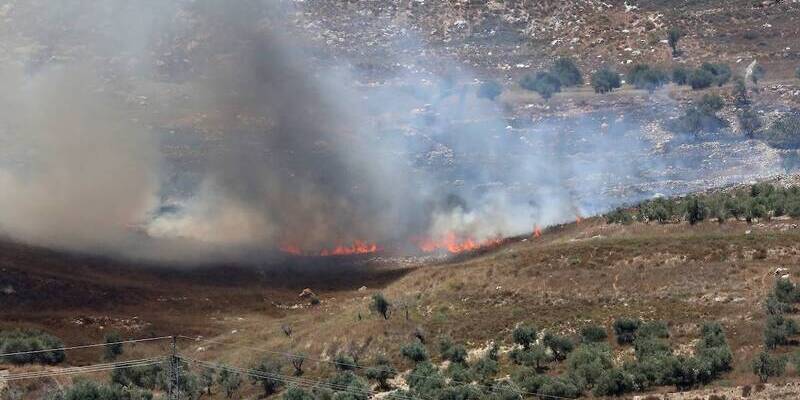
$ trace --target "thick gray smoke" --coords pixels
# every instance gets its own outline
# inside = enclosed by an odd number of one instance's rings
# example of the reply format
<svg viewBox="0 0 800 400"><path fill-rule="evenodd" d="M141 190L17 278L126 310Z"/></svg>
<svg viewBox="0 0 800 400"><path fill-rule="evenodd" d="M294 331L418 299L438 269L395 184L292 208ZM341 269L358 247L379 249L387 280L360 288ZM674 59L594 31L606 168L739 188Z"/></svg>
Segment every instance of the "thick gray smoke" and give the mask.
<svg viewBox="0 0 800 400"><path fill-rule="evenodd" d="M327 55L324 49L313 48L289 25L293 5L270 1L213 2L181 0L134 2L112 0L99 3L77 1L8 3L0 11L7 24L0 40L0 80L4 88L0 113L0 230L14 239L74 250L100 252L157 260L197 262L224 258L245 259L283 248L310 252L363 241L404 250L426 240L452 237L477 240L529 232L535 224L547 225L606 207L616 200L600 195L609 176L640 177L657 164L627 157L645 146L638 139L613 134L631 123L609 115L576 120L567 128L576 135L564 137L565 121L552 121L525 128L511 127L496 103L476 97L476 79L456 64L447 78L426 71L404 72L378 84L364 79L350 61ZM399 52L393 65L415 65L418 61ZM409 39L397 44L398 49L422 48ZM608 121L612 135L596 129Z"/></svg>

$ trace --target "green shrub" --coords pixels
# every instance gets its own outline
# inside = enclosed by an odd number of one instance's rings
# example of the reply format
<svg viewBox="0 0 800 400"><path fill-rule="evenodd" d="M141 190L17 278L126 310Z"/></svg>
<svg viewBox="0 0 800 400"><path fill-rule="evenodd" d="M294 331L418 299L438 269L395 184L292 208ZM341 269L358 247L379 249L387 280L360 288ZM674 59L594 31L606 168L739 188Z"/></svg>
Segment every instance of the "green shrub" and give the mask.
<svg viewBox="0 0 800 400"><path fill-rule="evenodd" d="M668 43L672 50L673 56L678 56L679 52L677 48L677 45L680 39L683 35L679 28L674 26L669 29L667 37L668 37Z"/></svg>
<svg viewBox="0 0 800 400"><path fill-rule="evenodd" d="M520 325L513 330L512 335L514 343L521 345L525 349L529 349L532 343L536 342L537 332L534 327L526 325Z"/></svg>
<svg viewBox="0 0 800 400"><path fill-rule="evenodd" d="M763 382L767 382L770 377L776 377L784 375L787 359L781 356L772 356L765 351L762 351L753 361L751 365L753 373Z"/></svg>
<svg viewBox="0 0 800 400"><path fill-rule="evenodd" d="M377 357L372 366L367 369L364 375L369 379L376 381L380 389L386 390L391 389L387 381L394 378L396 375L396 371L389 360L384 356Z"/></svg>
<svg viewBox="0 0 800 400"><path fill-rule="evenodd" d="M596 343L605 342L608 337L606 330L602 326L596 325L588 325L581 328L580 334L582 343Z"/></svg>
<svg viewBox="0 0 800 400"><path fill-rule="evenodd" d="M366 382L352 371L340 371L328 380L328 386L334 388L333 400L368 400L371 391L370 390Z"/></svg>
<svg viewBox="0 0 800 400"><path fill-rule="evenodd" d="M732 74L730 67L726 64L718 64L710 63L706 62L701 65L700 69L710 72L713 77L713 83L718 86L722 86L730 79Z"/></svg>
<svg viewBox="0 0 800 400"><path fill-rule="evenodd" d="M275 375L282 375L282 365L278 360L271 358L265 358L250 368L260 375L258 376L251 376L251 381L254 385L261 386L265 396L270 396L279 390L283 385L283 381Z"/></svg>
<svg viewBox="0 0 800 400"><path fill-rule="evenodd" d="M428 360L428 355L427 350L421 343L417 342L413 342L406 345L401 348L401 354L410 360L415 363L419 363Z"/></svg>
<svg viewBox="0 0 800 400"><path fill-rule="evenodd" d="M446 370L446 375L450 378L451 382L462 383L470 383L475 380L475 375L474 377L473 371L464 364L454 363L450 363Z"/></svg>
<svg viewBox="0 0 800 400"><path fill-rule="evenodd" d="M31 330L13 330L9 331L0 331L0 353L21 353L60 348L64 347L63 343L59 338L41 331ZM57 364L63 362L65 358L65 354L63 350L50 351L22 354L17 354L0 358L0 361L16 364L38 363L43 364Z"/></svg>
<svg viewBox="0 0 800 400"><path fill-rule="evenodd" d="M227 369L223 369L218 376L218 382L222 389L224 393L226 398L230 399L239 389L241 385L242 381L241 375L235 372L232 372Z"/></svg>
<svg viewBox="0 0 800 400"><path fill-rule="evenodd" d="M501 85L495 81L488 81L481 84L478 89L477 96L480 98L485 98L493 101L502 93L503 89Z"/></svg>
<svg viewBox="0 0 800 400"><path fill-rule="evenodd" d="M767 348L772 349L780 345L788 344L790 337L798 333L798 324L792 319L786 318L782 315L768 315L764 333L764 343Z"/></svg>
<svg viewBox="0 0 800 400"><path fill-rule="evenodd" d="M707 88L711 86L715 81L714 75L710 71L700 68L692 71L689 76L688 81L693 90L698 90Z"/></svg>
<svg viewBox="0 0 800 400"><path fill-rule="evenodd" d="M489 357L482 357L472 365L472 372L479 382L484 385L489 384L493 381L494 376L496 375L499 370L499 365L497 361Z"/></svg>
<svg viewBox="0 0 800 400"><path fill-rule="evenodd" d="M653 321L643 322L639 328L637 334L639 337L643 337L658 338L665 339L670 337L668 327L665 321Z"/></svg>
<svg viewBox="0 0 800 400"><path fill-rule="evenodd" d="M613 327L619 344L630 344L635 340L637 332L641 324L641 320L628 318L620 318L614 321Z"/></svg>
<svg viewBox="0 0 800 400"><path fill-rule="evenodd" d="M607 345L601 344L583 344L570 354L566 361L567 371L576 381L580 381L584 385L592 386L597 382L603 372L613 367L613 363L611 354L611 350Z"/></svg>
<svg viewBox="0 0 800 400"><path fill-rule="evenodd" d="M552 351L555 360L564 360L570 352L572 352L574 348L574 344L568 337L547 332L546 332L543 338L542 343Z"/></svg>
<svg viewBox="0 0 800 400"><path fill-rule="evenodd" d="M343 353L338 353L334 360L335 364L335 368L340 371L356 370L357 364L353 357L347 354Z"/></svg>
<svg viewBox="0 0 800 400"><path fill-rule="evenodd" d="M112 332L107 334L105 338L106 345L105 350L105 356L106 360L115 360L119 356L123 354L123 349L122 338L118 332Z"/></svg>
<svg viewBox="0 0 800 400"><path fill-rule="evenodd" d="M303 388L298 386L292 385L283 393L283 400L315 400L315 396L310 392Z"/></svg>
<svg viewBox="0 0 800 400"><path fill-rule="evenodd" d="M748 137L752 138L755 134L762 126L758 113L749 108L746 108L741 110L737 113L737 117L741 131Z"/></svg>
<svg viewBox="0 0 800 400"><path fill-rule="evenodd" d="M637 360L642 360L648 357L666 355L670 355L672 351L669 345L665 340L650 336L638 336L634 341L634 347Z"/></svg>
<svg viewBox="0 0 800 400"><path fill-rule="evenodd" d="M456 344L448 337L444 337L440 339L439 348L442 359L448 360L454 363L466 363L467 351L464 345L460 344Z"/></svg>
<svg viewBox="0 0 800 400"><path fill-rule="evenodd" d="M745 80L741 75L736 75L733 79L732 95L734 99L735 104L739 107L746 107L750 105L750 100L748 94L746 85Z"/></svg>
<svg viewBox="0 0 800 400"><path fill-rule="evenodd" d="M166 371L163 365L159 364L124 368L115 368L111 374L111 382L126 387L138 387L153 390L165 388L167 384L167 380Z"/></svg>
<svg viewBox="0 0 800 400"><path fill-rule="evenodd" d="M635 390L635 383L634 376L628 372L618 368L611 368L603 372L594 387L593 393L597 396L619 396Z"/></svg>
<svg viewBox="0 0 800 400"><path fill-rule="evenodd" d="M795 77L798 79L800 79L800 66L798 66L795 71Z"/></svg>
<svg viewBox="0 0 800 400"><path fill-rule="evenodd" d="M513 349L510 353L510 358L514 363L530 367L534 367L538 370L541 370L545 364L550 362L554 359L547 351L547 347L537 344L532 346L527 349Z"/></svg>
<svg viewBox="0 0 800 400"><path fill-rule="evenodd" d="M672 69L672 80L675 84L680 85L686 85L689 81L689 77L692 71L686 67L682 66L678 66Z"/></svg>
<svg viewBox="0 0 800 400"><path fill-rule="evenodd" d="M434 365L427 361L423 361L418 363L407 377L406 380L412 391L424 397L429 396L442 389L445 385L445 381L438 369Z"/></svg>
<svg viewBox="0 0 800 400"><path fill-rule="evenodd" d="M63 396L63 400L152 400L153 396L152 392L135 389L127 389L117 385L107 385L88 380L82 380L65 390Z"/></svg>
<svg viewBox="0 0 800 400"><path fill-rule="evenodd" d="M557 77L563 87L577 86L583 83L583 78L579 69L573 60L566 57L562 57L555 61L550 71L553 75Z"/></svg>
<svg viewBox="0 0 800 400"><path fill-rule="evenodd" d="M561 82L558 77L549 72L538 72L533 75L528 74L524 76L520 82L520 86L525 89L538 93L545 100L551 99L552 95L561 91Z"/></svg>
<svg viewBox="0 0 800 400"><path fill-rule="evenodd" d="M612 91L617 88L621 87L621 79L619 73L605 67L604 67L593 74L591 78L591 85L596 93L607 93Z"/></svg>
<svg viewBox="0 0 800 400"><path fill-rule="evenodd" d="M610 224L617 223L625 225L629 224L633 222L633 216L631 212L627 209L622 207L616 209L605 215L606 222Z"/></svg>
<svg viewBox="0 0 800 400"><path fill-rule="evenodd" d="M372 297L372 302L370 306L371 310L381 315L384 319L388 320L390 316L391 312L391 303L386 299L382 293L375 293Z"/></svg>
<svg viewBox="0 0 800 400"><path fill-rule="evenodd" d="M663 70L656 68L652 68L648 65L644 64L637 64L632 67L627 76L627 81L638 89L645 89L652 92L664 85L669 81L669 77Z"/></svg>
<svg viewBox="0 0 800 400"><path fill-rule="evenodd" d="M759 80L763 79L766 75L766 71L764 67L760 64L756 64L752 71L750 75L751 81L756 85L757 85Z"/></svg>

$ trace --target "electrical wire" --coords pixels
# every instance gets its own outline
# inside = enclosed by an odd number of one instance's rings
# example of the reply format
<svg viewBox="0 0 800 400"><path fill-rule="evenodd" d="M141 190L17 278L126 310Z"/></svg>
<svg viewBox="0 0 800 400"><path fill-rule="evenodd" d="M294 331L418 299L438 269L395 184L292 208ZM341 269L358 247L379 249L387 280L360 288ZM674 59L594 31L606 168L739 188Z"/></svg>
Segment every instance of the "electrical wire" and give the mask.
<svg viewBox="0 0 800 400"><path fill-rule="evenodd" d="M118 344L135 343L169 339L173 338L170 336L163 336L161 337L128 340L115 342L83 345L67 347L55 348L16 352L0 354L0 357L4 357L22 355L42 353L46 352L65 351L88 348L101 347Z"/></svg>

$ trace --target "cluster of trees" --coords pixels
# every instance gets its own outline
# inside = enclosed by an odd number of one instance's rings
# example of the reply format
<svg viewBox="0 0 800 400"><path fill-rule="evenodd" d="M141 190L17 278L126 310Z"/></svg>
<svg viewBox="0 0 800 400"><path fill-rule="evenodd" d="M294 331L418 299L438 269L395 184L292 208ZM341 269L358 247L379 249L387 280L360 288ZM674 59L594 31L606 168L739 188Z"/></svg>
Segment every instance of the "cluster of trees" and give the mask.
<svg viewBox="0 0 800 400"><path fill-rule="evenodd" d="M11 330L7 331L0 331L0 353L4 354L15 353L19 353L13 355L2 357L0 361L15 364L39 363L44 364L57 364L65 361L65 354L62 350L39 352L41 350L54 349L63 347L63 342L58 338L45 332L33 330ZM35 353L27 353L25 352L38 351Z"/></svg>
<svg viewBox="0 0 800 400"><path fill-rule="evenodd" d="M790 359L784 355L773 355L768 352L780 346L790 345L790 338L800 333L800 326L789 314L795 311L794 305L800 303L800 288L789 280L782 277L777 279L772 291L765 300L764 305L767 316L764 328L764 349L756 356L751 365L752 371L762 382L766 382L770 377L776 377L784 374L786 365ZM796 368L800 368L800 352L792 360L795 364Z"/></svg>
<svg viewBox="0 0 800 400"><path fill-rule="evenodd" d="M684 66L679 66L674 68L671 73L672 81L678 85L690 85L692 89L697 90L708 88L713 85L722 86L730 80L732 75L731 68L726 64L705 62L699 68L691 69Z"/></svg>
<svg viewBox="0 0 800 400"><path fill-rule="evenodd" d="M561 58L556 60L549 70L536 72L535 74L526 74L520 81L520 86L525 89L536 92L546 100L550 98L554 94L560 92L563 87L577 86L583 83L583 77L575 62L569 58Z"/></svg>
<svg viewBox="0 0 800 400"><path fill-rule="evenodd" d="M786 215L800 218L800 187L794 186L786 188L766 183L752 185L748 188L707 194L694 195L680 198L657 198L645 201L631 207L620 207L604 215L608 223L628 224L634 222L643 222L674 223L685 221L694 224L709 219L715 220L719 223L723 223L730 218L743 219L749 223L756 219L775 217Z"/></svg>
<svg viewBox="0 0 800 400"><path fill-rule="evenodd" d="M764 129L759 132L759 138L763 140L774 147L784 149L795 149L800 147L800 114L795 112L785 114L780 117L771 124L768 128Z"/></svg>

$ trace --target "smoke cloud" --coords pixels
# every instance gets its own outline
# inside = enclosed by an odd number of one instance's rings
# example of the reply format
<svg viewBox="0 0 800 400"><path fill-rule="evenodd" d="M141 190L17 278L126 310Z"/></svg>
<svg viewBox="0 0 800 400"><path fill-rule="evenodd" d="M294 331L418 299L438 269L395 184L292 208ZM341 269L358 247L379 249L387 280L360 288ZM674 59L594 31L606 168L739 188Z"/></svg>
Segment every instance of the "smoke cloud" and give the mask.
<svg viewBox="0 0 800 400"><path fill-rule="evenodd" d="M97 4L81 2L28 2L2 8L12 31L3 32L0 77L3 86L0 134L0 231L15 239L61 248L172 262L260 259L285 246L311 252L364 240L404 251L420 238L436 239L452 235L477 241L531 231L535 224L545 225L574 218L660 189L650 186L635 194L614 192L619 187L666 180L655 172L672 161L647 159L649 144L629 132L639 132L638 123L610 114L544 121L519 127L493 102L476 96L477 80L461 65L449 64L447 77L435 75L407 50L425 48L412 37L393 43L396 59L386 64L415 66L379 83L367 80L354 64L312 46L289 24L294 6L279 2L148 1L144 4L113 0Z"/></svg>

